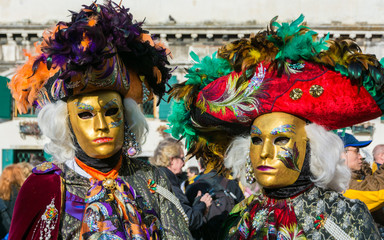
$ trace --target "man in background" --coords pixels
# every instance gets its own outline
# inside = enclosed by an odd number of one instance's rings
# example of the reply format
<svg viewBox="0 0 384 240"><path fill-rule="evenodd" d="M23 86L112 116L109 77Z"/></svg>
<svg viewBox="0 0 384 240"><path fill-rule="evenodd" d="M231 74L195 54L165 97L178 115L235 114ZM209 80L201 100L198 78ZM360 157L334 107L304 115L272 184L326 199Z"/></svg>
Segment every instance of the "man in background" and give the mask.
<svg viewBox="0 0 384 240"><path fill-rule="evenodd" d="M384 144L378 144L380 145L376 145L372 152L373 158L374 158L374 162L372 164L372 171L375 172L376 170L380 168L380 167L384 162Z"/></svg>
<svg viewBox="0 0 384 240"><path fill-rule="evenodd" d="M382 237L384 237L384 212L382 208L384 207L384 200L383 196L384 192L384 170L382 166L374 173L373 173L368 163L364 161L362 156L360 153L360 149L369 145L373 141L358 141L353 135L346 133L338 133L343 142L345 151L344 157L347 165L350 169L352 173L349 187L343 195L348 198L353 199L358 199L365 203L370 211L378 227Z"/></svg>
<svg viewBox="0 0 384 240"><path fill-rule="evenodd" d="M199 175L199 168L195 166L192 166L188 168L187 171L187 175L189 184L193 183L195 178Z"/></svg>

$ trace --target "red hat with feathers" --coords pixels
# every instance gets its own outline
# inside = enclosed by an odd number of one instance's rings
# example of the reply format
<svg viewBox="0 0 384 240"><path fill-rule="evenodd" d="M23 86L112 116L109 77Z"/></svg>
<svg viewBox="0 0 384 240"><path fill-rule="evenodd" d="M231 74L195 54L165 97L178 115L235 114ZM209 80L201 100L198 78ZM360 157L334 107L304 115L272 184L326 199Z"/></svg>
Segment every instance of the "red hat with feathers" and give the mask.
<svg viewBox="0 0 384 240"><path fill-rule="evenodd" d="M275 17L271 22L270 28L246 39L241 39L219 48L218 57L206 57L201 60L192 52L191 56L197 63L188 70L187 81L174 87L170 95L176 99L170 118L171 134L177 138L185 138L189 153L215 163L217 169L222 169L222 159L228 145L233 137L243 134L248 134L253 120L262 114L274 112L285 112L318 124L330 130L345 127L375 118L381 115L384 108L384 69L375 55L363 54L357 44L351 39L328 40L328 36L317 41L317 33L301 23L305 17L301 16L291 23L277 23Z"/></svg>

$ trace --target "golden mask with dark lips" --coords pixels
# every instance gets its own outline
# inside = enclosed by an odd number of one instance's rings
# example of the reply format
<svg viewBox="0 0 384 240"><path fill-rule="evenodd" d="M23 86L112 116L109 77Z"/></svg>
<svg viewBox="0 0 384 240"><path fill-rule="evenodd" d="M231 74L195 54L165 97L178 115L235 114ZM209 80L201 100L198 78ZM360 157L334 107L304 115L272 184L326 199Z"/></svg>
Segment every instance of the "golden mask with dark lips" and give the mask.
<svg viewBox="0 0 384 240"><path fill-rule="evenodd" d="M266 188L278 188L288 186L294 183L298 178L303 165L306 151L307 138L305 129L306 121L290 114L279 112L275 112L262 115L255 119L251 128L251 136L250 157L256 178L259 184Z"/></svg>
<svg viewBox="0 0 384 240"><path fill-rule="evenodd" d="M67 104L68 112L71 126L79 144L83 151L89 156L95 158L105 158L110 157L120 150L122 148L124 140L124 112L121 97L118 92L110 91L97 91L95 92L74 96L68 99Z"/></svg>

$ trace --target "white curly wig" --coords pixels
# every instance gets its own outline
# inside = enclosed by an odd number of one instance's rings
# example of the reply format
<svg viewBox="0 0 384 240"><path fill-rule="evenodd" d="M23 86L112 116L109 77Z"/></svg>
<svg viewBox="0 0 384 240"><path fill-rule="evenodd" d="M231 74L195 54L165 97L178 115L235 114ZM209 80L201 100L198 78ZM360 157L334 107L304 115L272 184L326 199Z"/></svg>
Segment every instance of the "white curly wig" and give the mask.
<svg viewBox="0 0 384 240"><path fill-rule="evenodd" d="M45 105L38 115L38 124L44 135L48 137L51 141L45 145L44 151L53 156L53 162L60 163L73 159L75 155L75 148L73 142L73 137L69 127L68 111L66 102L59 100L59 101ZM148 130L148 126L146 120L137 103L132 98L124 98L123 103L124 107L125 119L130 127L130 129L136 136L136 140L140 147L145 141Z"/></svg>
<svg viewBox="0 0 384 240"><path fill-rule="evenodd" d="M313 176L312 182L317 186L324 189L330 189L339 192L341 192L348 188L349 180L350 182L351 173L341 156L344 150L343 144L340 138L335 134L325 130L322 126L315 124L310 124L305 127L310 146L310 170ZM251 143L250 136L246 137L238 137L233 140L228 149L224 161L226 167L232 170L233 177L240 179L241 183L246 186L249 186L245 179L246 171L245 165L247 157L249 156L250 144Z"/></svg>

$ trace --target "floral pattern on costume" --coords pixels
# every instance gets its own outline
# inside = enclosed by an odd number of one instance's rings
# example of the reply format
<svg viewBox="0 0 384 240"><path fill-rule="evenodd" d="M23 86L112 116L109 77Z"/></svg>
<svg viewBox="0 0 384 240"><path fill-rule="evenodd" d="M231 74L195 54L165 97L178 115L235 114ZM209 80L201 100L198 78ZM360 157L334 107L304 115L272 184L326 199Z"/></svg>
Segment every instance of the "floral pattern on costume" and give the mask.
<svg viewBox="0 0 384 240"><path fill-rule="evenodd" d="M154 222L150 230L158 229L160 235L160 239L178 240L179 239L190 239L190 234L187 226L183 218L174 205L160 196L153 194L149 191L147 183L148 179L153 179L160 186L167 187L167 182L165 177L154 167L139 160L133 159L127 159L123 158L122 166L119 172L119 178L130 185L135 191L136 197L134 202L140 212L142 221L149 227ZM86 199L86 195L91 186L89 179L81 176L65 165L59 165L63 171L63 177L66 183L66 202L71 199L81 205L78 199ZM60 232L62 239L79 239L79 236L82 220L77 218L67 207L64 212L63 220L61 224ZM79 197L74 199L73 195ZM83 201L82 205L86 205Z"/></svg>
<svg viewBox="0 0 384 240"><path fill-rule="evenodd" d="M108 237L108 239L159 239L159 232L154 223L158 220L155 218L150 226L146 226L142 221L141 216L135 203L136 195L134 189L120 178L114 179L107 179L107 181L99 181L92 178L91 181L91 188L88 193L85 201L87 205L85 211L80 235L81 239L98 239L101 237Z"/></svg>
<svg viewBox="0 0 384 240"><path fill-rule="evenodd" d="M239 234L236 238L241 239L277 239L281 240L298 239L306 239L302 228L297 222L296 216L294 212L294 209L290 201L284 200L278 200L265 197L261 195L253 201L248 207L244 209L243 216L238 226Z"/></svg>
<svg viewBox="0 0 384 240"><path fill-rule="evenodd" d="M225 239L269 239L271 238L284 240L289 239L314 239L318 240L333 239L356 239L375 240L381 238L377 234L376 226L365 205L361 202L357 200L350 200L335 192L323 190L317 187L311 189L292 199L283 199L281 200L271 199L263 195L253 195L236 206L230 214L233 218L238 215L237 221L229 222L227 227L228 231Z"/></svg>

